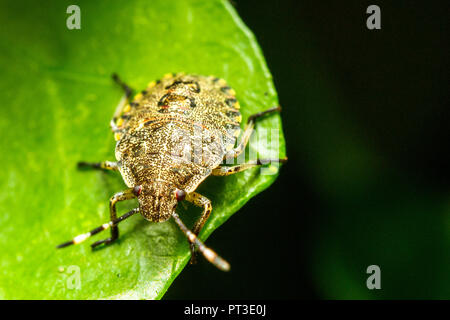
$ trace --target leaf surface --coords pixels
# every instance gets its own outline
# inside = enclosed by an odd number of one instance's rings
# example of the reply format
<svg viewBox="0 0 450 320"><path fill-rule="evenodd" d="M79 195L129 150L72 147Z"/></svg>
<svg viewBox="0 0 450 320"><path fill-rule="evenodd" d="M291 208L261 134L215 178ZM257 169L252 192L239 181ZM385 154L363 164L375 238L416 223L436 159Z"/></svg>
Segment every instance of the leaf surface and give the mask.
<svg viewBox="0 0 450 320"><path fill-rule="evenodd" d="M78 1L81 12L81 30L69 30L66 25L68 1L53 1L5 1L1 2L0 56L2 105L3 115L0 119L2 157L0 179L2 191L0 198L2 232L0 236L0 299L159 299L188 262L190 256L188 243L174 222L150 223L136 215L120 225L121 236L115 244L92 252L88 242L57 251L55 245L109 221L109 196L126 187L119 175L114 173L77 171L76 164L79 160L91 161L114 160L114 140L108 124L122 93L109 76L115 71L132 87L141 90L150 82L169 72L183 72L223 77L236 90L245 123L248 115L279 104L271 77L256 41L227 1L143 1ZM266 188L276 179L277 174L262 174L258 168L227 177L210 177L197 190L212 200L213 212L200 236L204 240L252 197ZM257 132L279 129L278 144L252 144L249 149L263 157L284 156L284 142L279 115L273 115L257 123ZM200 215L201 209L188 205L179 213L190 227ZM118 205L119 214L136 206L137 201ZM91 238L91 242L109 236L103 233Z"/></svg>

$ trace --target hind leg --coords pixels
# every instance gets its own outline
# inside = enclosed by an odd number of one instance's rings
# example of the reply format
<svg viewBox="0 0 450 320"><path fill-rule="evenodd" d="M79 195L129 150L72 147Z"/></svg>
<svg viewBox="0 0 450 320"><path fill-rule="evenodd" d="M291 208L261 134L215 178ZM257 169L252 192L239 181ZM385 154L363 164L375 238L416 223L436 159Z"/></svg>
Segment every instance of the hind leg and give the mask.
<svg viewBox="0 0 450 320"><path fill-rule="evenodd" d="M252 133L253 133L255 125L255 120L256 120L270 113L277 112L281 111L281 107L277 106L261 112L251 115L248 119L242 136L240 142L236 148L232 149L225 154L224 160L231 158L236 158L244 151Z"/></svg>
<svg viewBox="0 0 450 320"><path fill-rule="evenodd" d="M120 86L121 86L124 91L125 95L123 96L118 105L116 108L113 118L110 123L110 124L112 131L116 133L116 132L120 131L120 116L129 105L130 99L134 90L122 81L117 74L114 73L112 76L113 80Z"/></svg>

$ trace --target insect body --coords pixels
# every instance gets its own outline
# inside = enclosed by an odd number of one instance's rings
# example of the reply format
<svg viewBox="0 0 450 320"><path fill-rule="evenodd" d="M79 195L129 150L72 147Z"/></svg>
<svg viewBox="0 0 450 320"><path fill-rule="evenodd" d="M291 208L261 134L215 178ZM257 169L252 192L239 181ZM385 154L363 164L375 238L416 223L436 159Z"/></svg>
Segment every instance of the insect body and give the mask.
<svg viewBox="0 0 450 320"><path fill-rule="evenodd" d="M160 80L152 82L129 103L132 90L115 75L113 77L125 90L126 96L119 105L111 122L116 141L116 162L107 161L99 163L80 162L79 165L111 170L120 172L128 189L115 194L110 200L110 222L58 246L63 247L82 242L95 233L111 228L111 237L94 243L92 247L113 242L119 235L117 224L132 215L138 212L148 221L161 222L173 218L187 237L191 245L192 262L196 246L207 260L223 270L229 270L229 264L200 241L197 236L210 215L212 208L210 200L195 191L199 184L210 175L226 176L261 164L261 162L227 166L221 165L226 158L234 158L243 152L253 130L255 119L268 113L280 110L279 106L249 117L247 124L239 144L235 147L236 140L240 133L241 115L239 111L240 107L233 89L229 87L223 79L196 75L168 74ZM203 208L203 213L191 232L183 223L175 211L177 204L184 199ZM128 200L137 197L140 207L118 218L115 206L118 201Z"/></svg>

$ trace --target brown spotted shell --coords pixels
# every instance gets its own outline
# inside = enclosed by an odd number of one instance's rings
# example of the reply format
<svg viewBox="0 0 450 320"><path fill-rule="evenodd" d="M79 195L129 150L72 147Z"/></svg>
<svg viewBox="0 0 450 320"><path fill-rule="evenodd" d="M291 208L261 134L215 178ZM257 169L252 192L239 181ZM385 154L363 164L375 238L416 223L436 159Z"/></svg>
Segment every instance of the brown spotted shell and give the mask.
<svg viewBox="0 0 450 320"><path fill-rule="evenodd" d="M218 166L222 163L225 153L233 147L240 132L241 117L234 90L229 87L224 80L211 76L169 74L160 80L150 83L146 89L137 95L131 103L125 106L120 117L116 122L119 130L116 134L116 157L119 163L119 169L126 184L131 187L157 181L169 188L176 188L191 192Z"/></svg>

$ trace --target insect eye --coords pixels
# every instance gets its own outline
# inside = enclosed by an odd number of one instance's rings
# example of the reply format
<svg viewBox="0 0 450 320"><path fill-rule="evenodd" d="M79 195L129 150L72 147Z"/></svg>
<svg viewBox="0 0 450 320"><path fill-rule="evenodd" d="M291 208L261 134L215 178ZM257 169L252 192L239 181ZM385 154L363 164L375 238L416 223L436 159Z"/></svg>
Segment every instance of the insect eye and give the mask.
<svg viewBox="0 0 450 320"><path fill-rule="evenodd" d="M184 190L177 189L176 192L176 197L177 201L183 201L185 199L186 193Z"/></svg>
<svg viewBox="0 0 450 320"><path fill-rule="evenodd" d="M140 186L135 186L133 189L133 193L137 196L139 196L141 194L142 190L142 186L138 185Z"/></svg>

